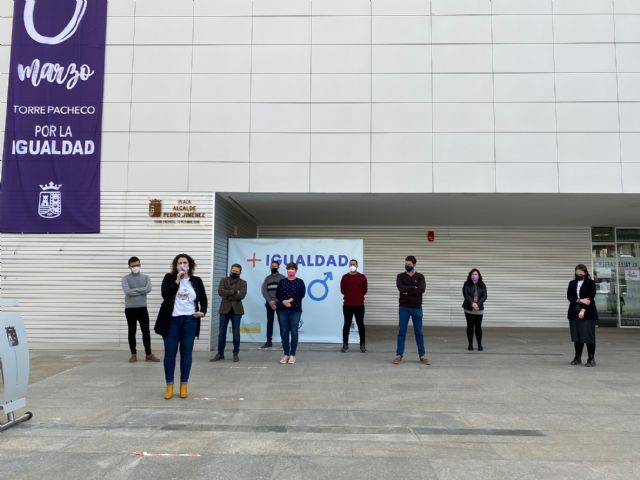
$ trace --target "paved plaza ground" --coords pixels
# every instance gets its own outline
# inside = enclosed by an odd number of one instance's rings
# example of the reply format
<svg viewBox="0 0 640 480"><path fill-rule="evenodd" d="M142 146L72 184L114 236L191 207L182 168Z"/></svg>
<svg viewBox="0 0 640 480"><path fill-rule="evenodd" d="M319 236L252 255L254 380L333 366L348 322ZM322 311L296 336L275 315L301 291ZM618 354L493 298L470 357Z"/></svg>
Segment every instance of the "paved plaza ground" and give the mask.
<svg viewBox="0 0 640 480"><path fill-rule="evenodd" d="M569 367L573 351L566 329L485 329L485 352L467 352L464 328L425 328L430 366L419 365L413 336L408 336L404 363L394 366L395 328L369 327L368 353L339 353L339 345L301 344L296 365L279 365L280 349L260 350L256 344L243 343L239 362L209 363L209 353L195 353L188 399L163 400L164 383L162 363L127 363L128 351L31 351L31 382L28 401L33 420L0 433L0 479L134 479L138 480L183 479L427 479L450 480L493 479L625 479L640 479L640 330L600 329L598 333L597 368ZM141 456L133 452L180 454L191 453L199 456Z"/></svg>

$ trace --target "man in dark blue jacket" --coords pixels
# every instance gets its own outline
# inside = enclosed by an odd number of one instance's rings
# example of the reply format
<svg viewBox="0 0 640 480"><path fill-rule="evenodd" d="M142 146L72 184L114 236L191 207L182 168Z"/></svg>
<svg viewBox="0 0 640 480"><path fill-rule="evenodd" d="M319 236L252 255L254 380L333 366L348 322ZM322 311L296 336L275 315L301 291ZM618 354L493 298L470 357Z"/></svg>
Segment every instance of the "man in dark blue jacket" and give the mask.
<svg viewBox="0 0 640 480"><path fill-rule="evenodd" d="M405 260L405 271L397 275L397 287L400 293L399 300L399 330L397 338L397 347L396 356L393 361L394 364L400 364L404 353L405 339L409 321L411 319L413 323L414 332L420 360L420 363L427 365L429 362L426 356L422 326L423 313L422 306L422 298L426 288L425 276L415 271L415 266L418 260L413 256L407 256Z"/></svg>

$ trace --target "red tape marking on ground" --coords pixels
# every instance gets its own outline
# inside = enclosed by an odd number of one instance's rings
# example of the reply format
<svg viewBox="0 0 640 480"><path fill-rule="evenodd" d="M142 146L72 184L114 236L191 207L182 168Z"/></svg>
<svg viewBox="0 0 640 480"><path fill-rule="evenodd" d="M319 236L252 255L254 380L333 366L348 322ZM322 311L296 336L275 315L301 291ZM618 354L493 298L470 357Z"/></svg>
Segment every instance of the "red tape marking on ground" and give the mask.
<svg viewBox="0 0 640 480"><path fill-rule="evenodd" d="M132 452L134 456L149 457L191 457L189 458L198 457L202 455L195 453L154 453L143 451Z"/></svg>
<svg viewBox="0 0 640 480"><path fill-rule="evenodd" d="M196 397L195 400L216 401L244 401L244 398L240 397Z"/></svg>

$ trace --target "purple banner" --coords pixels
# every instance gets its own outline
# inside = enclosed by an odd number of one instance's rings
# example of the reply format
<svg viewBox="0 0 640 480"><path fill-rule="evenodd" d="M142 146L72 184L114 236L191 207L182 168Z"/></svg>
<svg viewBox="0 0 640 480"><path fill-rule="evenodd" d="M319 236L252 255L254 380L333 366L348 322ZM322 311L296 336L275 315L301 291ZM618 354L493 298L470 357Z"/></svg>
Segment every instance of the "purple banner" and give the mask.
<svg viewBox="0 0 640 480"><path fill-rule="evenodd" d="M92 233L100 231L100 162L107 0L15 0L2 174L0 189L0 231L34 233Z"/></svg>

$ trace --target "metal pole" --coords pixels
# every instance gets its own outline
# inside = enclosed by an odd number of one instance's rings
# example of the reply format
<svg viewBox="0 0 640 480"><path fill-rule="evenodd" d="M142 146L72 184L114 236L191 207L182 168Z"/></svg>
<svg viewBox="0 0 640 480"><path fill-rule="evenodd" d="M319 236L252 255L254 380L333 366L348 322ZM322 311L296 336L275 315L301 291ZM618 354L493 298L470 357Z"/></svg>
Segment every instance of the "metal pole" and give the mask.
<svg viewBox="0 0 640 480"><path fill-rule="evenodd" d="M31 419L33 415L32 412L27 412L21 416L16 419L13 412L7 414L8 421L4 424L0 424L0 432L4 431L13 426Z"/></svg>

